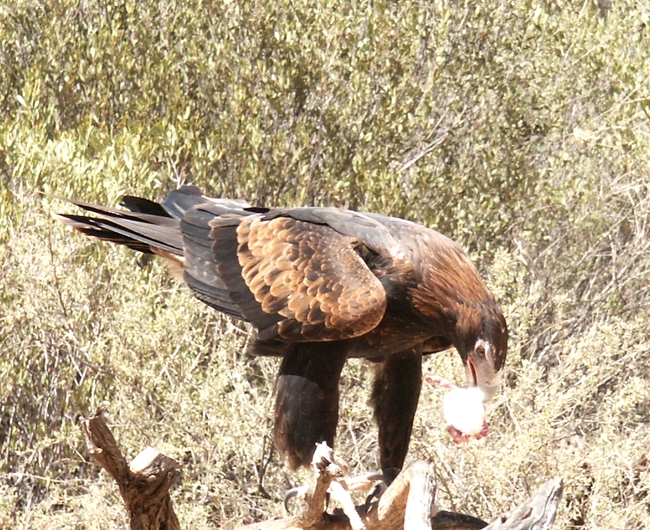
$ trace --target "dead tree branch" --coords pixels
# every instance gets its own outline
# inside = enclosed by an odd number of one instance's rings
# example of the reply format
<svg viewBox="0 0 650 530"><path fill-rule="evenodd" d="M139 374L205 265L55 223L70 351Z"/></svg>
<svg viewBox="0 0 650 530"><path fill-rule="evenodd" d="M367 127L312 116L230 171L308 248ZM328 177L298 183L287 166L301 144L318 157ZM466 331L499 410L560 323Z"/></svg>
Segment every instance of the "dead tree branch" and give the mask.
<svg viewBox="0 0 650 530"><path fill-rule="evenodd" d="M354 517L350 517L348 510L335 510L331 513L326 512L324 504L320 504L324 491L339 480L332 475L324 479L319 475L312 486L320 491L319 495L305 495L306 506L303 514L279 520L268 521L242 527L241 530L403 530L547 530L552 527L562 495L562 481L558 478L549 481L540 488L534 497L507 514L499 517L489 524L482 520L468 515L438 510L434 504L436 488L435 472L432 466L422 461L415 461L398 475L379 500L367 506L356 506ZM337 500L342 504L341 500L337 489Z"/></svg>

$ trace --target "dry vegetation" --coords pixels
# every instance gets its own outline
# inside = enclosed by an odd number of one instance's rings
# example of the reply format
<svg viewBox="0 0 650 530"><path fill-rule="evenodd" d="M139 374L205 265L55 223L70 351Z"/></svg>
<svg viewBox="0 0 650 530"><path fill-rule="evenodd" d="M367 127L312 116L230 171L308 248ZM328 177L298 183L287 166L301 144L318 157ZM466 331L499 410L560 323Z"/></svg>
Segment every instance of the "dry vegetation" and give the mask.
<svg viewBox="0 0 650 530"><path fill-rule="evenodd" d="M455 448L439 422L440 391L424 388L409 457L426 459L438 466L440 506L487 519L525 500L550 476L563 476L567 492L556 523L558 528L644 528L650 526L648 445L650 433L650 5L647 0L563 2L291 2L84 0L13 0L0 7L0 528L124 528L125 516L115 485L89 461L74 417L104 406L122 449L132 456L149 443L184 463L184 483L174 494L182 528L228 528L280 514L280 495L303 478L290 474L269 445L275 360L246 357L247 326L219 317L171 281L159 263L77 236L51 220L50 212L67 208L49 193L115 205L124 192L159 198L181 183L195 182L209 194L246 197L254 203L336 205L408 217L446 232L468 249L504 306L512 334L505 387L490 410L491 433L485 442ZM370 374L364 362L351 362L344 373L338 450L357 472L377 467L375 437L367 403ZM462 380L457 356L450 352L427 359L426 370Z"/></svg>

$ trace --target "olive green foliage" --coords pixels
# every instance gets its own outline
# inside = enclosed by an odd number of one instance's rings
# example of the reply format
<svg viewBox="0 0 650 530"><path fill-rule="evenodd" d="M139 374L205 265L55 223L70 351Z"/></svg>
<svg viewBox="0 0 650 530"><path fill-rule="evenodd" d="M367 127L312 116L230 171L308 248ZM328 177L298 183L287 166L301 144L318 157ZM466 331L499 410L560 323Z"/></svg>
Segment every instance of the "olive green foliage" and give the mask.
<svg viewBox="0 0 650 530"><path fill-rule="evenodd" d="M114 483L89 460L75 418L105 407L123 450L131 457L150 443L184 463L184 482L173 494L183 528L229 527L282 514L279 501L285 489L306 479L288 472L271 446L274 361L245 355L248 327L210 311L169 278L159 262L75 234L51 219L50 212L75 210L52 195L116 205L125 192L158 199L182 183L196 183L206 192L271 205L333 205L406 217L443 231L468 249L507 314L511 336L504 388L490 407L491 435L484 441L455 448L439 420L440 390L424 387L409 457L429 459L439 468L439 506L488 519L522 501L550 476L564 477L566 489L557 528L645 528L649 523L647 443L650 431L650 5L647 1L527 2L204 1L108 0L9 0L0 7L0 528L123 528L127 521ZM376 435L366 403L373 370L356 360L343 371L338 451L357 472L377 467ZM455 352L429 357L424 368L462 381L463 371Z"/></svg>

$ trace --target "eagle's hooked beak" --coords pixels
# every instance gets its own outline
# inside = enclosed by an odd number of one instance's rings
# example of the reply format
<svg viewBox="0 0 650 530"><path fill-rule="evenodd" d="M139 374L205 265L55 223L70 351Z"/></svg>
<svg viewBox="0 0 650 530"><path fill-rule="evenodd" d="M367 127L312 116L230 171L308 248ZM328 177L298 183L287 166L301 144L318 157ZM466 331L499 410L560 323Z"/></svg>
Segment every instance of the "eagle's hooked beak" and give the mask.
<svg viewBox="0 0 650 530"><path fill-rule="evenodd" d="M500 385L501 371L496 371L485 354L478 353L475 351L469 354L467 359L466 368L467 382L469 386L478 386L484 394L484 401L488 401L492 399L496 393Z"/></svg>

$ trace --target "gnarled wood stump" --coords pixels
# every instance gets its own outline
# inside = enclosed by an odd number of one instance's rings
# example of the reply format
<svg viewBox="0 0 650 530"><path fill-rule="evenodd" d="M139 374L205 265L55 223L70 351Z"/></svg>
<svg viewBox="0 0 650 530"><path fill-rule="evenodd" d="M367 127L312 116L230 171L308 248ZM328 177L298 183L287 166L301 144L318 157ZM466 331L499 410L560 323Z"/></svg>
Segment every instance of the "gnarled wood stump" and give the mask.
<svg viewBox="0 0 650 530"><path fill-rule="evenodd" d="M130 529L135 530L180 530L180 526L172 505L169 493L170 488L176 483L180 476L180 464L171 458L150 447L146 448L134 458L130 465L121 453L113 436L106 423L104 412L100 409L91 418L80 421L85 435L86 445L90 454L116 481L130 517Z"/></svg>

